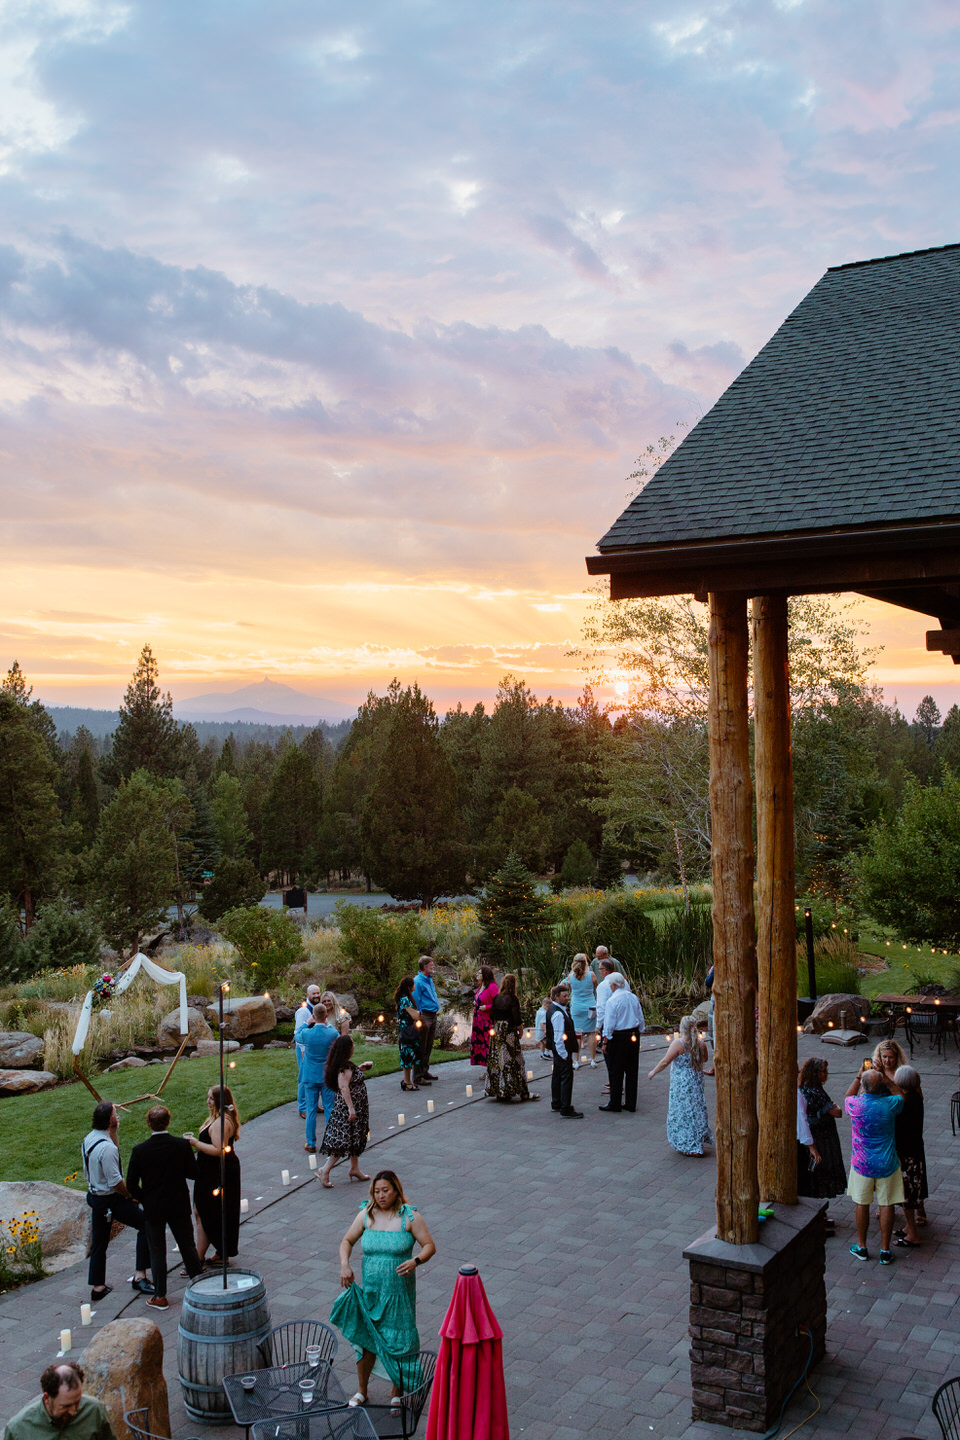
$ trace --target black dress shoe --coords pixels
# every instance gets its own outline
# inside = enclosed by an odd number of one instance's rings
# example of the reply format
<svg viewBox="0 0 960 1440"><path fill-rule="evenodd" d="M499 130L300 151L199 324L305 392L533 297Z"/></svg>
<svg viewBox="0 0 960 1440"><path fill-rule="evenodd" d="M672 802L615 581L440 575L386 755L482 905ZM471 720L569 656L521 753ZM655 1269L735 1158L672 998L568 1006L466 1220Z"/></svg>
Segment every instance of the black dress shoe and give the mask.
<svg viewBox="0 0 960 1440"><path fill-rule="evenodd" d="M425 1077L418 1077L416 1081L416 1087L428 1086L431 1084L431 1080Z"/></svg>
<svg viewBox="0 0 960 1440"><path fill-rule="evenodd" d="M556 1112L560 1112L562 1107L560 1105L552 1103L551 1106L552 1111Z"/></svg>
<svg viewBox="0 0 960 1440"><path fill-rule="evenodd" d="M598 1107L598 1110L602 1112L615 1113L621 1113L621 1107L616 1107L609 1105L603 1105Z"/></svg>
<svg viewBox="0 0 960 1440"><path fill-rule="evenodd" d="M96 1303L105 1299L108 1294L112 1292L113 1287L109 1285L105 1285L99 1289L91 1289L91 1303Z"/></svg>
<svg viewBox="0 0 960 1440"><path fill-rule="evenodd" d="M562 1118L584 1118L583 1112L579 1112L575 1110L572 1109L568 1110L561 1110L560 1113Z"/></svg>
<svg viewBox="0 0 960 1440"><path fill-rule="evenodd" d="M438 1081L440 1077L434 1074L428 1072L423 1078L429 1081Z"/></svg>
<svg viewBox="0 0 960 1440"><path fill-rule="evenodd" d="M139 1279L135 1279L131 1281L131 1286L134 1292L149 1296L155 1294L155 1287L152 1282L144 1278Z"/></svg>

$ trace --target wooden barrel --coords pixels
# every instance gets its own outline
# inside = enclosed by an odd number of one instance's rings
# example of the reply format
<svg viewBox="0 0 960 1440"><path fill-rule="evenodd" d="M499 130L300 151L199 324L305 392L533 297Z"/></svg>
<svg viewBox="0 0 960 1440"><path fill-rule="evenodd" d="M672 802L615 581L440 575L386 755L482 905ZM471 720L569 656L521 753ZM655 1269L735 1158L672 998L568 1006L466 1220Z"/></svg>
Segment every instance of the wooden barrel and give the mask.
<svg viewBox="0 0 960 1440"><path fill-rule="evenodd" d="M232 1415L222 1387L223 1376L262 1368L263 1364L257 1348L271 1328L265 1283L257 1272L230 1268L225 1289L221 1272L205 1275L193 1282L185 1292L178 1329L178 1367L187 1412L192 1419L213 1424L232 1422Z"/></svg>

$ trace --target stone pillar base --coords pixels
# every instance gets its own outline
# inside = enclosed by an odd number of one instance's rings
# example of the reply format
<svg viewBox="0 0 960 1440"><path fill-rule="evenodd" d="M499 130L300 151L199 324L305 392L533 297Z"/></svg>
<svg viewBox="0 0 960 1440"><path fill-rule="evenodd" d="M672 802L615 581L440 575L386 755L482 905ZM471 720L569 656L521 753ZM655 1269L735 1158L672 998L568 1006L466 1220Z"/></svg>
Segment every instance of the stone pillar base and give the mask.
<svg viewBox="0 0 960 1440"><path fill-rule="evenodd" d="M813 1336L812 1368L824 1355L826 1326L825 1255L825 1201L801 1198L796 1206L776 1205L776 1216L762 1225L758 1244L738 1246L717 1240L711 1230L682 1252L690 1263L691 1290L690 1319L693 1419L758 1432L766 1430L778 1417L785 1397L802 1373L810 1352L809 1335L797 1333L802 1326Z"/></svg>

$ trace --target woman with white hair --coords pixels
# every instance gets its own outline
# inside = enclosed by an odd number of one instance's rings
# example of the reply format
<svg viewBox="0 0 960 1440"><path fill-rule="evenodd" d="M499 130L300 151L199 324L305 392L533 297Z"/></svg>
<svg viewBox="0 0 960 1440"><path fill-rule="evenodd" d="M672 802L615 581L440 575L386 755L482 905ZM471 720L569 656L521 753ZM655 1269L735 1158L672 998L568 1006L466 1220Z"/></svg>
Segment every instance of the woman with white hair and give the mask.
<svg viewBox="0 0 960 1440"><path fill-rule="evenodd" d="M703 1075L714 1073L713 1067L707 1065L708 1049L700 1035L696 1020L691 1016L684 1016L680 1023L679 1038L673 1040L662 1058L648 1074L649 1080L670 1065L670 1087L667 1120L667 1139L672 1148L686 1156L702 1156L704 1143L713 1144L713 1138L709 1125L704 1092Z"/></svg>
<svg viewBox="0 0 960 1440"><path fill-rule="evenodd" d="M903 1179L905 1228L894 1231L896 1244L903 1247L913 1247L922 1243L917 1228L918 1211L923 1212L923 1203L928 1194L927 1176L923 1136L924 1106L919 1073L911 1065L903 1064L895 1071L894 1082L904 1092L903 1105L895 1120L895 1143Z"/></svg>

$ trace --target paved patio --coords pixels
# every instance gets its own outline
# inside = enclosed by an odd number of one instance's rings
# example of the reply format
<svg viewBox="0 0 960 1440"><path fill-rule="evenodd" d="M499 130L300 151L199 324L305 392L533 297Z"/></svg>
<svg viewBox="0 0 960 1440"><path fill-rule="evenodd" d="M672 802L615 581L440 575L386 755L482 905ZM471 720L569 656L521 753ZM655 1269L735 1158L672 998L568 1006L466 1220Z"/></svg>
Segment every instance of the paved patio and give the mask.
<svg viewBox="0 0 960 1440"><path fill-rule="evenodd" d="M372 1140L364 1168L395 1168L433 1231L439 1254L417 1274L421 1343L432 1347L460 1264L475 1261L502 1326L511 1433L529 1440L581 1440L581 1436L718 1440L739 1432L691 1421L687 1327L688 1281L681 1249L708 1228L713 1219L714 1161L680 1158L665 1143L668 1077L644 1078L665 1042L652 1037L643 1044L639 1114L598 1114L603 1071L580 1070L573 1097L587 1118L568 1122L550 1112L547 1066L533 1061L544 1103L507 1109L464 1094L472 1074L466 1061L440 1067L440 1082L414 1096L400 1094L398 1075L371 1081ZM823 1408L802 1432L820 1437L865 1436L875 1440L940 1435L928 1404L939 1383L960 1370L960 1316L956 1296L960 1180L949 1125L949 1094L957 1088L958 1056L952 1045L944 1058L919 1047L915 1059L924 1081L931 1220L922 1251L897 1250L893 1268L855 1262L846 1250L853 1236L852 1204L841 1196L832 1203L838 1237L828 1243L829 1354L809 1378ZM251 1212L243 1224L240 1259L265 1275L274 1323L293 1318L326 1318L338 1289L337 1245L366 1192L337 1169L331 1193L313 1182L302 1147L302 1127L292 1103L244 1126L239 1149ZM133 1244L126 1233L109 1251L108 1278L117 1288L98 1308L93 1329L80 1329L79 1304L88 1297L82 1266L0 1298L5 1378L2 1419L37 1393L39 1372L55 1355L60 1327L71 1326L77 1354L99 1326L121 1315L151 1315L163 1331L174 1440L198 1433L183 1409L176 1369L176 1332L185 1280L172 1279L170 1312L154 1316L123 1282L132 1271ZM862 1052L830 1047L804 1035L800 1055L827 1053L831 1066L830 1094L839 1102ZM788 1407L784 1434L814 1407L805 1389ZM335 1366L349 1393L355 1386L351 1358L343 1345ZM850 1127L842 1120L839 1127L847 1154ZM215 1433L239 1440L243 1433L226 1427ZM291 1186L281 1187L280 1169L291 1170Z"/></svg>

